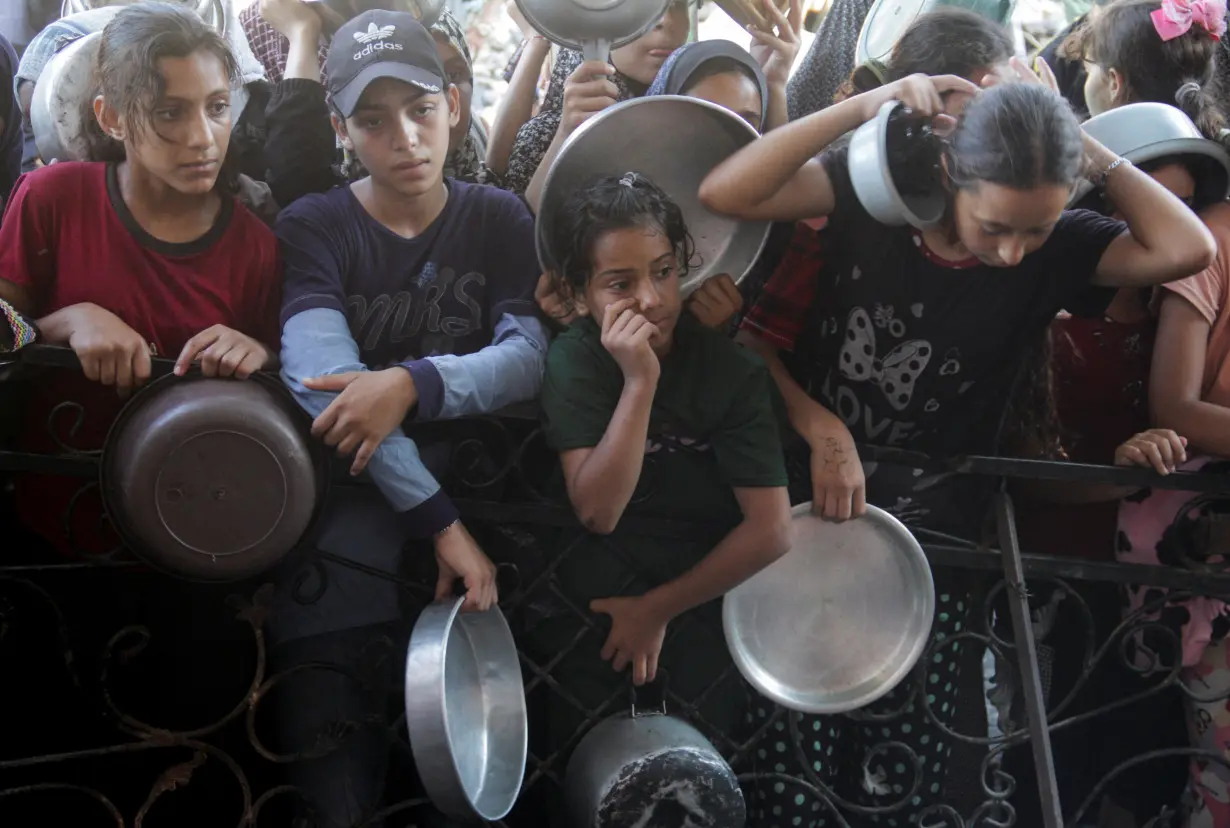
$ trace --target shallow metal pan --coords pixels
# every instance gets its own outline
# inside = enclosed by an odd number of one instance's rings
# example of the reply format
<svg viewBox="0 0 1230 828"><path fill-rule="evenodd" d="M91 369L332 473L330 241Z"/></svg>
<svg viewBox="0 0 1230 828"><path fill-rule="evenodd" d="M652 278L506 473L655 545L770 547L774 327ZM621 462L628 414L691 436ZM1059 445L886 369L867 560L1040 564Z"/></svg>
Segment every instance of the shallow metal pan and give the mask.
<svg viewBox="0 0 1230 828"><path fill-rule="evenodd" d="M935 596L930 567L917 541L901 523L884 511L868 505L865 517L843 523L825 521L811 514L811 503L794 508L795 540L790 552L725 596L722 617L728 645L739 671L761 694L785 707L806 713L825 714L856 710L882 697L906 677L926 647L934 614Z"/></svg>
<svg viewBox="0 0 1230 828"><path fill-rule="evenodd" d="M405 671L405 703L407 728L417 769L430 799L441 812L455 819L496 821L507 815L515 803L524 777L528 745L527 710L519 659L510 628L498 607L481 613L460 613L464 597L432 604L422 611L411 635Z"/></svg>

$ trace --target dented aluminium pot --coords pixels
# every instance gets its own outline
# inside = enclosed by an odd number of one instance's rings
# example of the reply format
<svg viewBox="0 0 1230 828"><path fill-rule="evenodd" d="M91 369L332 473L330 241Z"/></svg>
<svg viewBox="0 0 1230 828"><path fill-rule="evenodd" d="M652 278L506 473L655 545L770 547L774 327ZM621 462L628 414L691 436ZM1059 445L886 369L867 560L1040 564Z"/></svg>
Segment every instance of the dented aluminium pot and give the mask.
<svg viewBox="0 0 1230 828"><path fill-rule="evenodd" d="M711 743L691 724L666 714L664 704L651 712L636 709L634 696L631 712L606 719L591 730L574 750L567 768L565 784L570 828L633 828L662 825L691 826L698 828L742 828L746 822L746 806L736 775Z"/></svg>

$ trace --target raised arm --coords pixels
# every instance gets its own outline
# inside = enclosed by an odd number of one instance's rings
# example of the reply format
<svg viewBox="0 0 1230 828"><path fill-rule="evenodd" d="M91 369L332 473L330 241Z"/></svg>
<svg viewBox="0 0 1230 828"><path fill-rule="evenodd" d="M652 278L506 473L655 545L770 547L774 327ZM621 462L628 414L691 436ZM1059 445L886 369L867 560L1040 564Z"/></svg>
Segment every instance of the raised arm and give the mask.
<svg viewBox="0 0 1230 828"><path fill-rule="evenodd" d="M527 39L507 89L501 99L488 140L486 159L486 166L502 177L507 170L509 159L513 151L518 131L533 117L533 106L536 98L539 78L543 64L550 52L551 42L535 33Z"/></svg>
<svg viewBox="0 0 1230 828"><path fill-rule="evenodd" d="M608 64L597 61L586 61L579 65L566 82L563 94L563 105L558 128L552 141L538 165L525 190L525 197L532 210L537 213L546 179L554 160L571 134L587 120L618 101L619 90L609 78L616 71Z"/></svg>
<svg viewBox="0 0 1230 828"><path fill-rule="evenodd" d="M268 171L267 180L275 201L284 208L306 194L324 192L343 182L334 170L337 148L324 88L321 84L317 53L321 28L320 17L300 0L261 0L261 15L288 39L290 45L284 77L274 88L266 112L268 138L265 151L265 161Z"/></svg>
<svg viewBox="0 0 1230 828"><path fill-rule="evenodd" d="M1211 234L1198 216L1179 199L1151 177L1127 163L1090 137L1086 136L1087 162L1095 177L1105 174L1106 196L1115 204L1128 226L1128 231L1111 242L1098 263L1093 283L1113 287L1148 287L1191 276L1209 266L1217 252L1217 246Z"/></svg>
<svg viewBox="0 0 1230 828"><path fill-rule="evenodd" d="M915 75L846 100L769 132L719 165L703 181L699 193L701 201L712 210L747 220L792 221L829 215L835 207L832 185L823 167L816 157L838 138L875 116L882 104L891 100L900 100L922 115L937 115L943 112L943 94L954 91L976 94L977 87L960 77Z"/></svg>

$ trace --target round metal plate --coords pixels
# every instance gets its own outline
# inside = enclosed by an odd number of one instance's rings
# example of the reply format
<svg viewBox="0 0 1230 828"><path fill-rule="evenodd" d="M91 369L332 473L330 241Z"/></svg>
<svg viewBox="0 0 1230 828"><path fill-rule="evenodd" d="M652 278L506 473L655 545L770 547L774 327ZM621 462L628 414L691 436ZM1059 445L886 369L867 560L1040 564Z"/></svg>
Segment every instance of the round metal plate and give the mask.
<svg viewBox="0 0 1230 828"><path fill-rule="evenodd" d="M685 296L710 277L724 272L739 283L761 254L772 226L767 222L740 221L711 212L701 204L698 195L701 182L714 167L759 136L746 121L724 108L702 100L680 96L657 96L624 101L591 118L569 137L551 167L542 194L536 230L539 258L544 270L551 271L556 260L549 246L546 230L569 195L597 177L638 172L663 189L679 205L696 248L697 260L681 287ZM660 128L663 123L672 125L669 130Z"/></svg>
<svg viewBox="0 0 1230 828"><path fill-rule="evenodd" d="M905 678L926 647L934 612L935 596L930 568L919 544L901 523L882 510L868 505L866 517L842 523L827 522L811 514L811 503L794 508L795 540L790 552L725 596L722 616L728 646L739 671L760 693L785 707L806 713L825 714L856 710L882 697Z"/></svg>
<svg viewBox="0 0 1230 828"><path fill-rule="evenodd" d="M407 657L404 689L407 728L416 765L428 796L443 813L456 819L496 821L507 815L517 800L524 775L528 748L528 720L520 663L511 631L499 607L480 613L460 613L463 597L450 602L432 604L423 611L412 632Z"/></svg>

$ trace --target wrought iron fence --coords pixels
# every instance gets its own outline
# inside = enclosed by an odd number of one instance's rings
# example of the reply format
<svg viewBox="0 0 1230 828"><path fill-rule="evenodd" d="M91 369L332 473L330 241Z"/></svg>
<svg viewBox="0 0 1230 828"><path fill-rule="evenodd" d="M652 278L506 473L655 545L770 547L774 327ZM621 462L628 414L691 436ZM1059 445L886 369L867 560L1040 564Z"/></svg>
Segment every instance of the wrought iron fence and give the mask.
<svg viewBox="0 0 1230 828"><path fill-rule="evenodd" d="M272 588L262 579L222 586L191 584L152 572L122 548L87 558L50 555L7 514L0 568L0 825L288 825L299 793L283 779L286 766L330 752L360 729L384 734L394 757L384 807L361 824L445 825L416 786L397 686L387 686L390 714L378 720L335 722L305 749L285 752L270 739L270 711L281 687L305 667L271 671L265 632ZM1221 754L1178 745L1119 757L1079 791L1057 778L1054 745L1109 715L1188 690L1180 680L1179 641L1152 619L1164 602L1188 595L1230 596L1230 574L1211 566L1181 570L1021 554L1011 499L1004 491L995 500L998 544L980 545L919 533L932 565L971 574L978 623L930 646L894 705L848 714L854 720L890 723L915 703L956 745L941 801L915 816L921 826L1088 825L1106 788L1142 765L1194 758L1227 765ZM568 710L575 722L572 736L545 750L534 736L520 804L500 826L546 825L544 803L563 779L563 758L591 726L627 703L622 690L595 704L578 698L555 674L571 653L601 646L603 627L560 583L557 573L587 534L549 489L555 465L532 418L515 413L450 424L440 436L450 447L448 488L470 527L501 568L501 606L518 636L533 728L551 711ZM854 791L836 789L807 762L799 716L782 709L732 725L710 719L710 702L726 693L751 693L729 661L718 617L709 606L675 621L669 635L722 655L701 681L667 688L670 709L699 725L747 783L787 786L811 806L813 825L887 824L908 807L921 782L921 761L908 745L888 739L868 750L862 769L892 754L913 770L913 782L869 804ZM954 722L938 718L927 703L927 669L937 651L961 643L971 663L995 660L1000 688L1012 687L1014 699L993 732L982 710ZM1230 479L1182 472L1162 479L1145 471L997 458L967 458L945 463L907 458L963 474L1103 483L1230 494ZM348 662L328 666L365 686L378 683L379 666L396 660L419 608L432 597L431 562L412 561L404 571L367 573L398 585L404 600L404 628L372 641ZM1034 628L1039 598L1059 595L1071 610L1062 636L1079 642L1077 678L1049 695ZM54 455L0 451L0 469L9 481L27 472L78 478L80 495L97 486L99 451L76 448L70 433L58 433ZM1150 584L1171 591L1101 635L1087 601L1090 585ZM0 373L0 411L16 411L22 369L77 370L70 353L36 346ZM713 528L671 521L627 518L625 526L644 536L685 542L713 536ZM1111 665L1149 675L1129 692L1088 705L1081 696ZM1169 643L1169 654L1142 669L1126 643L1143 632ZM554 619L568 639L548 652L527 643L533 630ZM767 740L778 741L788 733L793 772L760 761ZM307 548L308 559L357 567L344 558ZM628 559L626 581L611 592L633 585L641 574ZM966 689L984 700L981 668ZM882 463L901 453L867 450ZM158 594L154 610L141 602Z"/></svg>

